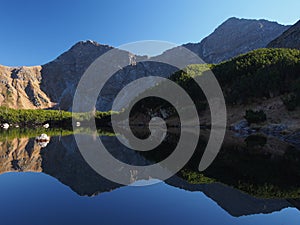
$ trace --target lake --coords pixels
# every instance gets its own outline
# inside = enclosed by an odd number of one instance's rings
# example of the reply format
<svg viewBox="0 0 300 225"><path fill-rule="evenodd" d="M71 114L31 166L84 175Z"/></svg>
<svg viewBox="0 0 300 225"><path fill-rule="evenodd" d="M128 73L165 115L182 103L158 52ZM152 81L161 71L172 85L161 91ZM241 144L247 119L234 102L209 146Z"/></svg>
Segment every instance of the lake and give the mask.
<svg viewBox="0 0 300 225"><path fill-rule="evenodd" d="M194 168L194 162L198 162L197 153L186 167L176 175L165 181L146 186L125 186L112 182L97 174L85 161L78 150L73 135L52 136L46 147L42 148L36 143L33 137L17 136L1 133L0 148L0 198L1 224L145 224L239 224L243 225L262 224L299 224L300 218L300 178L300 167L298 159L298 150L272 139L262 146L261 140L248 143L249 141L233 142L227 137L220 153L214 163L203 173L197 172ZM129 151L120 146L115 137L102 134L100 139L111 147L113 155L123 161L146 162L156 159L157 154L142 154ZM156 179L134 181L141 184L156 183ZM198 147L201 153L201 138ZM275 150L270 154L271 149Z"/></svg>

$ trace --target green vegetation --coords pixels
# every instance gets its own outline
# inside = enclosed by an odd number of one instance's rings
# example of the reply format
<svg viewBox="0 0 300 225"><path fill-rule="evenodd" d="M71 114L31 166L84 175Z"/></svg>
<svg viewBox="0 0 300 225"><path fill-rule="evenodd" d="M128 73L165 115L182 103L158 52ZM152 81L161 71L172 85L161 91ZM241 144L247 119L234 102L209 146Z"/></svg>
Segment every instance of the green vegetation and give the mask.
<svg viewBox="0 0 300 225"><path fill-rule="evenodd" d="M192 65L188 66L185 70L180 70L171 75L169 79L175 82L184 89L194 102L196 107L198 111L205 110L208 105L204 94L197 84L193 78L197 79L198 76L204 73L210 69L210 65ZM131 118L135 115L140 114L149 115L149 111L157 115L161 114L160 110L165 109L169 115L176 117L178 116L178 114L174 107L168 102L166 100L156 97L147 97L138 102L132 109L131 114ZM169 86L165 82L161 82L154 87L147 90L141 95L146 96L154 96L162 92L162 96L166 95L165 94L165 90L169 90ZM182 95L178 95L177 98L178 101L182 101L181 96ZM189 106L186 106L185 110L189 110Z"/></svg>
<svg viewBox="0 0 300 225"><path fill-rule="evenodd" d="M196 96L198 100L202 101L204 97L192 78L196 78L203 75L211 75L206 71L210 68L219 82L223 90L226 102L230 104L248 104L252 99L259 98L267 98L292 93L294 96L296 106L300 105L300 51L293 49L258 49L221 63L216 65L192 65L188 67L186 71L180 71L171 76L170 79L176 82L186 90L194 100Z"/></svg>
<svg viewBox="0 0 300 225"><path fill-rule="evenodd" d="M207 72L209 76L209 71L211 67L211 65L207 65L203 64L204 65L191 65L186 68L186 70L181 70L173 74L170 78L171 80L175 82L183 88L189 95L194 102L196 106L196 107L199 111L204 110L207 108L207 103L206 98L203 92L195 81L194 79L198 79L201 75L205 75Z"/></svg>
<svg viewBox="0 0 300 225"><path fill-rule="evenodd" d="M31 126L40 125L46 123L51 123L54 125L58 126L59 124L65 126L71 126L72 120L72 116L78 121L82 122L83 121L87 121L93 119L97 120L95 121L109 120L110 115L115 112L108 111L110 112L100 112L98 111L94 113L90 112L84 113L75 113L59 110L52 110L30 109L12 109L4 107L0 107L0 123L4 123L17 124L23 126Z"/></svg>
<svg viewBox="0 0 300 225"><path fill-rule="evenodd" d="M247 121L249 124L256 123L260 123L266 121L267 119L266 115L263 110L256 111L250 110L246 110L246 113L244 117Z"/></svg>
<svg viewBox="0 0 300 225"><path fill-rule="evenodd" d="M42 133L46 133L49 136L65 136L73 134L73 131L69 130L64 130L55 128L47 129L46 129L42 127L37 127L39 128L32 129L18 128L20 129L14 128L6 130L0 129L0 140L1 142L14 139L17 138L33 138L38 136L42 134Z"/></svg>
<svg viewBox="0 0 300 225"><path fill-rule="evenodd" d="M245 104L255 98L267 98L288 93L293 93L297 96L298 104L300 103L300 50L284 49L258 49L221 63L216 65L192 65L188 67L186 71L180 71L171 76L170 79L174 81L187 90L191 97L196 96L204 98L195 83L193 83L192 78L196 78L203 75L211 75L206 71L210 68L218 80L223 90L227 103L234 104L240 103Z"/></svg>
<svg viewBox="0 0 300 225"><path fill-rule="evenodd" d="M300 84L297 88L294 83L299 83L300 79L300 50L284 49L258 49L217 65L212 65L212 70L223 88L227 102L232 104L241 103L248 103L253 98L267 98L293 92L299 93L300 89Z"/></svg>
<svg viewBox="0 0 300 225"><path fill-rule="evenodd" d="M48 121L62 121L73 117L71 112L60 111L54 110L38 110L40 109L32 110L21 110L13 109L2 107L0 107L0 122L2 123L6 122L16 124L42 124Z"/></svg>
<svg viewBox="0 0 300 225"><path fill-rule="evenodd" d="M180 171L179 171L178 175L189 182L189 183L194 184L206 184L218 182L215 179L207 177L202 173L189 170L185 169L184 169Z"/></svg>
<svg viewBox="0 0 300 225"><path fill-rule="evenodd" d="M33 138L45 133L49 136L65 136L75 134L87 134L94 135L94 132L92 131L88 128L81 127L77 128L74 130L69 129L51 128L47 129L42 127L38 127L33 129L27 128L13 128L5 130L4 129L0 129L0 142L11 140L17 138ZM115 136L116 134L110 129L98 129L97 131L97 135L100 136Z"/></svg>
<svg viewBox="0 0 300 225"><path fill-rule="evenodd" d="M170 78L183 88L184 88L194 102L198 111L201 111L207 108L207 101L204 94L197 84L194 79L201 79L201 76L211 76L210 69L216 77L219 82L224 94L227 105L242 104L248 104L259 99L266 99L278 96L283 96L282 100L289 110L293 110L300 105L300 51L293 49L258 49L221 63L216 65L190 65L185 70L181 70L173 74ZM174 115L175 111L172 107L165 102L156 98L150 102L154 107L151 109L155 112L159 112L162 108L168 110L169 114ZM154 93L159 90L157 86L147 91ZM142 101L139 106L149 105L149 98L147 103ZM158 85L164 90L164 81ZM137 113L142 113L136 107Z"/></svg>

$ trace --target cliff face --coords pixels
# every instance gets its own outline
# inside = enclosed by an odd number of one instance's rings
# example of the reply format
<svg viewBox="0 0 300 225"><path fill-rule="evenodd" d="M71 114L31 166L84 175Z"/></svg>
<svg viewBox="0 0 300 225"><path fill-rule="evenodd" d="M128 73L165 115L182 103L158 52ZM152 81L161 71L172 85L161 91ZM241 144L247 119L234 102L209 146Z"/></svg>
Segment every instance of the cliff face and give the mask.
<svg viewBox="0 0 300 225"><path fill-rule="evenodd" d="M270 42L267 47L274 48L291 48L300 49L300 19L298 22L287 30L281 35L277 38Z"/></svg>
<svg viewBox="0 0 300 225"><path fill-rule="evenodd" d="M27 67L23 67L17 68L2 66L0 64L0 105L5 106L12 108L47 108L53 106L50 99L45 92L41 90L40 83L42 79L41 71L42 67L41 66Z"/></svg>
<svg viewBox="0 0 300 225"><path fill-rule="evenodd" d="M269 42L283 33L290 26L284 26L279 24L275 22L271 22L266 20L252 20L246 19L230 18L222 24L211 34L207 37L203 39L200 43L191 43L183 45L198 55L207 63L218 63L227 60L236 56L250 51L256 49L265 47Z"/></svg>

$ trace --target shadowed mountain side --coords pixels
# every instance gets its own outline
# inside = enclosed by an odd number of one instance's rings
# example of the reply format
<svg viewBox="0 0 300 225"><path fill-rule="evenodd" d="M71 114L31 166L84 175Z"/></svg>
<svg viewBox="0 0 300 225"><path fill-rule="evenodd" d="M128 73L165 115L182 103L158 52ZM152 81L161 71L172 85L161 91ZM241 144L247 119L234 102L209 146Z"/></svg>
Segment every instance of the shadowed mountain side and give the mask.
<svg viewBox="0 0 300 225"><path fill-rule="evenodd" d="M292 48L299 49L300 51L300 19L297 23L292 26L276 39L269 43L267 47L274 48Z"/></svg>
<svg viewBox="0 0 300 225"><path fill-rule="evenodd" d="M66 136L59 139L59 137L54 137L49 144L41 153L42 159L43 157L42 164L43 172L52 176L58 179L59 181L68 186L75 192L79 195L83 196L84 195L91 196L96 195L100 193L110 191L120 187L121 185L112 182L104 178L97 173L87 164L78 150L76 146L75 140L73 136Z"/></svg>
<svg viewBox="0 0 300 225"><path fill-rule="evenodd" d="M69 50L50 63L43 65L41 70L42 76L41 88L53 101L58 103L56 108L60 107L61 109L68 110L72 110L73 97L80 79L86 70L98 57L103 56L101 60L106 61L102 68L97 67L98 74L94 77L88 78L93 80L91 89L94 89L96 84L103 84L105 81L103 74L115 67L116 72L111 74L111 78L105 83L105 88L103 88L97 101L96 106L97 110L106 111L111 110L112 103L117 93L130 82L142 77L153 76L158 76L167 77L176 71L176 69L168 65L159 64L155 62L140 62L148 59L146 56L137 56L129 52L111 47L106 45L102 45L92 41L82 41L74 45L70 50ZM135 92L125 94L122 100L124 102L131 97L139 95L139 89L143 92L145 88L143 88L146 84L141 83ZM88 98L82 101L84 102L89 100L89 96L83 96ZM121 64L115 65L117 63L110 63L112 62L117 62ZM154 86L156 82L152 82L152 86ZM151 85L151 81L146 85ZM129 65L124 67L120 65Z"/></svg>
<svg viewBox="0 0 300 225"><path fill-rule="evenodd" d="M288 199L287 201L290 203L299 210L300 210L300 199Z"/></svg>
<svg viewBox="0 0 300 225"><path fill-rule="evenodd" d="M93 196L103 192L110 191L123 185L112 182L103 177L93 170L87 163L82 156L76 144L74 136L70 135L71 136L53 137L47 147L41 152L42 160L42 166L43 172L57 178L61 182L68 186L79 195ZM129 149L125 148L119 144L115 137L101 137L101 140L113 156L123 162L131 164L137 164L142 165L147 164L147 161L140 155ZM137 179L134 175L130 178L132 183ZM144 175L138 174L139 177ZM99 138L96 135L95 138Z"/></svg>

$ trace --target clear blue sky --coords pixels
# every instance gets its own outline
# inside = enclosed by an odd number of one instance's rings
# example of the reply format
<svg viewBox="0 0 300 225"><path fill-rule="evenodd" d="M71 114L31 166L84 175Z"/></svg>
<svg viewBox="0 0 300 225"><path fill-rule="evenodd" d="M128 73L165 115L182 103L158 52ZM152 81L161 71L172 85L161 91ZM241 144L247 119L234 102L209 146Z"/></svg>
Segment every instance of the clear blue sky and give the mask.
<svg viewBox="0 0 300 225"><path fill-rule="evenodd" d="M68 49L78 41L90 39L105 44L116 46L129 42L144 40L162 40L180 44L188 42L198 42L213 31L219 25L228 18L233 16L241 18L261 18L279 22L283 24L292 24L300 19L300 0L294 0L277 1L271 0L251 0L246 1L236 0L151 0L118 0L48 0L1 0L0 9L0 65L34 65L43 64L54 59L60 54Z"/></svg>

